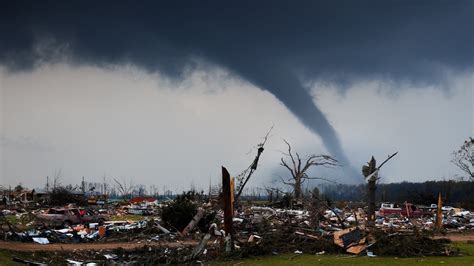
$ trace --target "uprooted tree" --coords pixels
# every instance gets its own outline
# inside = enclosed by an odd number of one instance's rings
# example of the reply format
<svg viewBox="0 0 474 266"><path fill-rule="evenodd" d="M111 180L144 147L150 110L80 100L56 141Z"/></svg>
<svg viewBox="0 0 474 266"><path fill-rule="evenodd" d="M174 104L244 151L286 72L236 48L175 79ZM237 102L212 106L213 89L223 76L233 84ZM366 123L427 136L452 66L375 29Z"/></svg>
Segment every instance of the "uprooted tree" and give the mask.
<svg viewBox="0 0 474 266"><path fill-rule="evenodd" d="M460 169L469 176L469 177L472 181L474 178L474 139L473 137L469 137L469 139L465 141L461 147L457 150L453 152L453 159L450 161L453 163Z"/></svg>
<svg viewBox="0 0 474 266"><path fill-rule="evenodd" d="M294 195L295 200L301 199L302 195L302 184L307 180L323 180L330 181L322 177L312 177L308 176L307 172L311 167L315 166L332 167L337 166L337 160L331 156L322 154L318 155L312 155L308 156L304 159L296 152L293 154L290 143L285 140L282 140L287 144L288 148L288 152L283 152L283 155L291 159L291 166L282 156L280 165L286 168L291 173L291 177L286 180L282 178L282 182L287 185L293 187Z"/></svg>

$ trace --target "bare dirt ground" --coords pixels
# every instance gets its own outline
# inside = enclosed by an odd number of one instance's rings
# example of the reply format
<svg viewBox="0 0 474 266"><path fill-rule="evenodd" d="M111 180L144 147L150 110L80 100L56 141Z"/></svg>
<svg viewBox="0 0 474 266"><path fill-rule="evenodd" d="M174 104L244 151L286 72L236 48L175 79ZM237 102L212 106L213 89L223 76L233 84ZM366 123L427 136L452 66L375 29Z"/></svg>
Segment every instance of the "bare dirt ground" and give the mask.
<svg viewBox="0 0 474 266"><path fill-rule="evenodd" d="M43 245L35 243L28 243L4 241L0 241L0 249L20 251L58 251L65 250L63 251L84 250L107 250L119 248L128 249L133 249L142 247L146 245L156 247L167 247L171 248L182 247L196 246L199 242L191 240L185 240L187 241L163 242L148 242L144 241L138 242L120 242L98 243L89 243L67 244L59 244L59 243ZM474 232L470 232L466 233L454 233L446 235L438 235L433 238L447 238L455 242L474 240Z"/></svg>
<svg viewBox="0 0 474 266"><path fill-rule="evenodd" d="M186 241L172 242L153 242L147 243L146 241L140 242L120 242L98 243L89 243L67 244L62 244L58 243L50 244L43 245L35 243L9 242L11 241L0 241L0 249L20 251L62 251L85 250L107 250L120 248L127 249L133 249L142 247L146 245L156 247L166 247L173 248L182 247L195 246L199 243L196 241L190 241Z"/></svg>
<svg viewBox="0 0 474 266"><path fill-rule="evenodd" d="M451 241L458 242L472 240L474 240L474 232L469 232L465 233L451 233L447 235L438 235L433 238L447 238L451 240Z"/></svg>

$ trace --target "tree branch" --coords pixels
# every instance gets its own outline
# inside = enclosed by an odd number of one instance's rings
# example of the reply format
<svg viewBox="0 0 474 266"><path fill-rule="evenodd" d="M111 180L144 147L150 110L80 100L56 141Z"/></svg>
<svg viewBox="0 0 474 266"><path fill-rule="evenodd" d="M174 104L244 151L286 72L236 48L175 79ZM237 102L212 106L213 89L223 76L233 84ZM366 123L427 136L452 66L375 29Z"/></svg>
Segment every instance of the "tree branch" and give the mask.
<svg viewBox="0 0 474 266"><path fill-rule="evenodd" d="M294 183L292 183L286 182L280 175L280 178L283 184L293 186L294 188Z"/></svg>
<svg viewBox="0 0 474 266"><path fill-rule="evenodd" d="M305 177L305 179L316 180L321 180L329 182L334 183L336 184L337 182L326 178L320 177Z"/></svg>
<svg viewBox="0 0 474 266"><path fill-rule="evenodd" d="M284 160L285 159L281 158L281 165L287 168L290 172L295 179L295 173L293 171Z"/></svg>
<svg viewBox="0 0 474 266"><path fill-rule="evenodd" d="M291 146L284 138L283 141L287 144L288 148L288 155L289 155L291 159L295 170L297 169L297 168L294 157L293 156L291 152Z"/></svg>

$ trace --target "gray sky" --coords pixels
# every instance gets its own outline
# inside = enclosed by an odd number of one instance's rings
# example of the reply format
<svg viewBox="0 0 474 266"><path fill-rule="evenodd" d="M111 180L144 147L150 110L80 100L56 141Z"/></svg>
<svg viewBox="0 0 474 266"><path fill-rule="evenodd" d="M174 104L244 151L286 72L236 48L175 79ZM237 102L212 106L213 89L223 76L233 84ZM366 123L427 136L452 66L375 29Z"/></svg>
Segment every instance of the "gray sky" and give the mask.
<svg viewBox="0 0 474 266"><path fill-rule="evenodd" d="M395 1L382 5L374 1L362 1L356 5L339 2L304 1L291 5L284 1L242 1L237 4L224 5L218 1L206 1L198 4L157 2L104 2L97 4L88 1L43 3L16 1L6 4L0 12L0 60L0 137L0 178L2 184L11 185L21 182L28 186L43 186L46 177L61 169L65 183L77 183L83 175L89 180L114 177L181 190L191 186L208 187L210 177L217 183L220 165L226 165L234 175L249 165L255 154L255 146L271 125L275 127L252 185L258 186L285 174L278 162L284 145L282 138L288 139L301 154L330 153L339 159L344 166L334 170L316 170L313 174L329 176L341 182L360 182L360 167L374 154L379 160L396 150L401 153L383 172L386 182L448 178L459 173L450 162L451 152L473 133L473 66L472 1L449 2L445 1Z"/></svg>
<svg viewBox="0 0 474 266"><path fill-rule="evenodd" d="M87 66L76 67L65 63L43 65L32 72L14 73L1 72L2 112L2 184L14 185L20 182L29 186L43 186L46 177L61 169L65 182L77 182L85 175L87 180L117 177L123 180L133 179L137 183L163 185L178 190L189 188L191 183L198 187L206 188L211 177L213 182L218 182L220 165L225 165L235 175L248 166L255 155L254 147L273 123L275 127L252 183L259 187L285 173L278 164L281 150L285 148L282 138L288 139L301 154L327 153L318 136L302 125L288 109L272 95L220 69L195 70L178 84L157 73L151 74L132 66L124 66L107 69ZM314 98L340 135L342 144L354 166L361 166L372 154L381 159L395 151L401 152L383 171L387 183L405 180L420 181L431 179L449 178L459 173L450 162L451 152L473 131L472 87L473 75L453 75L449 92L433 87L427 89L407 87L396 94L390 93L392 84L374 80L357 83L344 94L326 84L312 84ZM344 182L342 170L329 170L322 173ZM314 175L321 175L321 171L315 168Z"/></svg>

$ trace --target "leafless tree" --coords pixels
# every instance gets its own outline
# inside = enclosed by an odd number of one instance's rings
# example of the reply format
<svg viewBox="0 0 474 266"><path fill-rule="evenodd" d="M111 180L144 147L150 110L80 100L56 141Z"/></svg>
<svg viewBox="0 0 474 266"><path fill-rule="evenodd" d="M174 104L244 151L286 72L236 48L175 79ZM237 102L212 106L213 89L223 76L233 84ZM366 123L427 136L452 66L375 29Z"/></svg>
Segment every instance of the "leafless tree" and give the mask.
<svg viewBox="0 0 474 266"><path fill-rule="evenodd" d="M454 164L465 173L469 176L470 179L474 179L474 139L473 137L469 137L459 149L453 152L453 159L450 161Z"/></svg>
<svg viewBox="0 0 474 266"><path fill-rule="evenodd" d="M53 182L53 190L57 189L56 188L61 186L62 185L61 182L62 174L62 170L61 168L57 171L55 171Z"/></svg>
<svg viewBox="0 0 474 266"><path fill-rule="evenodd" d="M293 154L290 143L285 140L282 140L287 144L288 148L288 152L282 152L285 156L291 159L291 164L287 163L282 156L280 165L286 168L291 173L291 177L286 180L281 178L283 183L293 187L295 199L301 199L302 195L302 185L306 180L315 179L319 180L332 181L322 177L312 177L308 176L307 172L311 167L315 166L332 167L337 166L337 160L332 157L328 155L312 155L308 156L304 159L296 152Z"/></svg>
<svg viewBox="0 0 474 266"><path fill-rule="evenodd" d="M102 194L106 195L108 194L107 189L106 175L104 173L103 178L103 182L101 188L102 186Z"/></svg>
<svg viewBox="0 0 474 266"><path fill-rule="evenodd" d="M267 193L267 199L269 203L272 203L275 195L274 194L274 190L272 188L265 186L264 187L264 188L259 189L262 190Z"/></svg>
<svg viewBox="0 0 474 266"><path fill-rule="evenodd" d="M281 199L282 195L284 195L287 193L278 187L272 187L264 185L264 187L259 189L267 194L267 199L269 203L273 203L277 202Z"/></svg>
<svg viewBox="0 0 474 266"><path fill-rule="evenodd" d="M149 192L152 196L157 197L158 195L158 187L154 185L150 185L149 188Z"/></svg>
<svg viewBox="0 0 474 266"><path fill-rule="evenodd" d="M143 196L147 195L147 193L146 186L141 184L142 185L136 185L134 189L133 188L134 195Z"/></svg>
<svg viewBox="0 0 474 266"><path fill-rule="evenodd" d="M130 194L133 190L135 186L132 180L131 179L127 185L127 183L126 181L122 182L115 178L113 178L115 184L114 185L118 193L123 197L129 196Z"/></svg>

